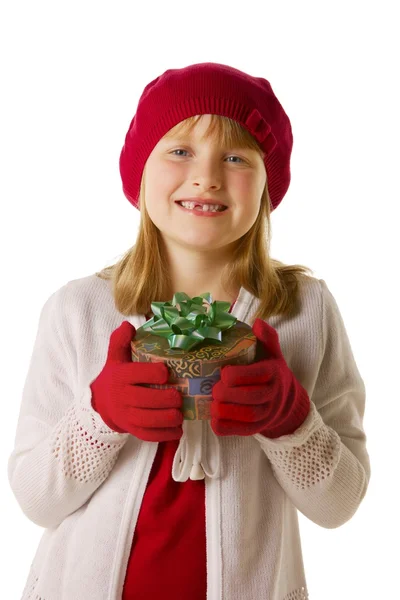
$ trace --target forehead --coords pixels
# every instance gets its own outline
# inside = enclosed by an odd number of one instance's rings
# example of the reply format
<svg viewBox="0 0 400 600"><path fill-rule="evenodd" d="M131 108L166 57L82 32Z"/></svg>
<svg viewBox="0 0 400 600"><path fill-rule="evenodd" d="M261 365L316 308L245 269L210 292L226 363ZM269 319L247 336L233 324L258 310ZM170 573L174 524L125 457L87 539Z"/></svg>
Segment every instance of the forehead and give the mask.
<svg viewBox="0 0 400 600"><path fill-rule="evenodd" d="M213 114L206 114L204 115L196 115L183 120L169 130L159 141L157 145L164 147L172 142L173 143L204 144L223 151L241 150L245 150L250 153L259 155L263 159L266 155L253 136L237 122L227 117Z"/></svg>
<svg viewBox="0 0 400 600"><path fill-rule="evenodd" d="M189 121L186 120L179 123L172 128L161 138L167 140L192 141L194 140L205 141L209 140L217 142L221 139L219 128L211 127L210 115L202 115L199 117L195 117L196 121L192 119Z"/></svg>
<svg viewBox="0 0 400 600"><path fill-rule="evenodd" d="M186 137L189 139L193 137L201 136L208 137L217 131L221 129L221 123L215 122L213 123L212 115L197 115L187 119L183 120L170 129L165 135L165 137Z"/></svg>

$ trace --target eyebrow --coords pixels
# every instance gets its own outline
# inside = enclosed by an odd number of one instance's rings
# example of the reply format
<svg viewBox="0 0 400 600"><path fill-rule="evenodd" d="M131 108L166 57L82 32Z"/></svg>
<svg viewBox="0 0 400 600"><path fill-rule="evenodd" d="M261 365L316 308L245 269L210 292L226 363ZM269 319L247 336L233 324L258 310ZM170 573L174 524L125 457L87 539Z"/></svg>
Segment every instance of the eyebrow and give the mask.
<svg viewBox="0 0 400 600"><path fill-rule="evenodd" d="M180 134L181 135L174 135L164 139L166 141L186 142L193 141L193 138L189 135L184 136Z"/></svg>
<svg viewBox="0 0 400 600"><path fill-rule="evenodd" d="M192 143L194 142L193 138L189 136L178 135L168 138L164 139L165 144L172 143ZM221 144L220 149L225 151L235 149L252 152L252 149L244 146L243 147L239 145L227 146L224 148Z"/></svg>

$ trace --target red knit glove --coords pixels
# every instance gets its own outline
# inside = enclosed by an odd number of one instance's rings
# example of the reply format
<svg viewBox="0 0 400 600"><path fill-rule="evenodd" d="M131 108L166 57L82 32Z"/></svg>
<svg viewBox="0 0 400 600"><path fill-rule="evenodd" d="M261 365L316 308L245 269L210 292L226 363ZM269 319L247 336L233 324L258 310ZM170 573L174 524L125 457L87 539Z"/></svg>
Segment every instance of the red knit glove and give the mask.
<svg viewBox="0 0 400 600"><path fill-rule="evenodd" d="M310 409L310 400L306 391L297 380L288 366L282 354L276 330L263 320L257 318L251 330L260 342L267 358L248 365L229 365L221 368L221 379L212 387L211 418L211 427L218 436L237 435L247 436L260 433L269 438L275 438L292 433L305 421Z"/></svg>
<svg viewBox="0 0 400 600"><path fill-rule="evenodd" d="M110 428L119 433L129 433L145 441L167 441L179 439L182 435L183 414L180 409L182 405L182 396L176 388L160 389L145 387L138 384L167 384L169 374L167 366L163 363L132 362L131 353L131 341L136 334L136 328L127 321L123 321L119 327L113 331L110 337L107 360L100 374L90 385L92 393L92 406Z"/></svg>

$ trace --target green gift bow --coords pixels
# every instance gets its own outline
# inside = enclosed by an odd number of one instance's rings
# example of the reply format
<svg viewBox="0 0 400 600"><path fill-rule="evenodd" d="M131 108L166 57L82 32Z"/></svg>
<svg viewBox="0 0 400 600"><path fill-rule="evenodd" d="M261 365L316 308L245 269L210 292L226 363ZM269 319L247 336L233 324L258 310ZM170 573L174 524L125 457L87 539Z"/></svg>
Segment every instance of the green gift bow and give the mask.
<svg viewBox="0 0 400 600"><path fill-rule="evenodd" d="M222 331L229 329L236 323L237 318L228 313L230 306L229 302L219 301L212 301L212 295L207 293L191 298L183 292L175 293L172 302L152 302L151 306L154 316L137 330L150 331L154 334L168 339L170 348L188 351L206 339L218 343L222 343ZM207 314L207 307L203 305L205 299L211 307ZM178 303L180 308L176 308Z"/></svg>

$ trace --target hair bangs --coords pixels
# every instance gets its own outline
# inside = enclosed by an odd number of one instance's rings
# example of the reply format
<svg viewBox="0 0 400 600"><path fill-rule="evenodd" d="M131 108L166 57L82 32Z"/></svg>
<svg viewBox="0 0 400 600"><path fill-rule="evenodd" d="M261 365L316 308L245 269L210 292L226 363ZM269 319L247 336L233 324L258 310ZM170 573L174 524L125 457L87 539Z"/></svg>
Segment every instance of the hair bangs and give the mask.
<svg viewBox="0 0 400 600"><path fill-rule="evenodd" d="M236 121L221 115L212 114L209 124L201 140L210 139L224 149L237 148L256 150L264 159L265 153L252 135ZM176 136L189 137L191 133L203 116L204 115L195 115L187 118L176 125L163 136L167 139Z"/></svg>

